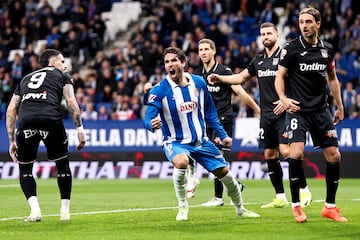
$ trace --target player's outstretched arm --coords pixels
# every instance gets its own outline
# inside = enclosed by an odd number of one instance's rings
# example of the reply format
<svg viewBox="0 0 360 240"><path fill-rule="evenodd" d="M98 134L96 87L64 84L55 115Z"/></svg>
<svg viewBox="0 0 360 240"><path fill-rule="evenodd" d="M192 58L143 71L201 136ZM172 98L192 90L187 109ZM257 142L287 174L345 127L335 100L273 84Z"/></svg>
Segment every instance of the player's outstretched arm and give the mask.
<svg viewBox="0 0 360 240"><path fill-rule="evenodd" d="M70 84L66 84L63 88L63 95L66 101L68 108L68 110L71 116L73 122L78 132L78 137L79 143L77 147L77 151L78 150L82 149L85 145L86 141L85 140L85 135L83 126L82 121L80 115L80 109L75 97L74 90L73 86Z"/></svg>
<svg viewBox="0 0 360 240"><path fill-rule="evenodd" d="M252 109L253 109L256 115L260 115L260 108L252 97L245 91L241 85L232 85L231 87L234 92L239 96L244 103Z"/></svg>
<svg viewBox="0 0 360 240"><path fill-rule="evenodd" d="M229 75L221 75L213 73L211 74L207 77L207 81L211 84L213 84L217 82L220 82L230 84L241 84L245 82L250 79L251 76L250 75L247 69L245 69L240 73Z"/></svg>

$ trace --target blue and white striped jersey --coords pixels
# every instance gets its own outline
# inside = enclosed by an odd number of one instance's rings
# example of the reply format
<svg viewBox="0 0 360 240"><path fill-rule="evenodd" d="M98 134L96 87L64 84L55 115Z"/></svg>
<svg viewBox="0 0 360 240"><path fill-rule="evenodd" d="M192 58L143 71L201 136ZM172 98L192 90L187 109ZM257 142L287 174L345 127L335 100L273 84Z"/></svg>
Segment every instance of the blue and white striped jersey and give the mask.
<svg viewBox="0 0 360 240"><path fill-rule="evenodd" d="M219 120L215 106L211 96L208 91L206 83L202 77L188 73L184 73L189 82L186 86L180 86L173 82L168 76L151 89L148 100L148 105L144 120L144 125L147 130L154 131L151 124L151 120L160 114L162 125L162 130L164 143L177 142L184 144L198 145L207 139L206 132L206 123L210 128L214 129L220 138L222 140L228 136Z"/></svg>

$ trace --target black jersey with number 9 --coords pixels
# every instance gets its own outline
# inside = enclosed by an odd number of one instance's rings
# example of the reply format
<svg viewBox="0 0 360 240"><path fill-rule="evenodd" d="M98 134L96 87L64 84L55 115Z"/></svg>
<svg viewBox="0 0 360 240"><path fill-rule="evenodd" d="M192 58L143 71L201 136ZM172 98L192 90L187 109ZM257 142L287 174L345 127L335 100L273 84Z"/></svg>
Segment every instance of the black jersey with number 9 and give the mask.
<svg viewBox="0 0 360 240"><path fill-rule="evenodd" d="M67 84L72 84L71 76L69 74L61 72L60 70L54 67L44 67L25 76L15 90L14 94L20 96L21 100L18 112L19 122L28 119L44 118L54 120L58 120L62 118L62 115L60 111L60 106L63 94L63 87Z"/></svg>

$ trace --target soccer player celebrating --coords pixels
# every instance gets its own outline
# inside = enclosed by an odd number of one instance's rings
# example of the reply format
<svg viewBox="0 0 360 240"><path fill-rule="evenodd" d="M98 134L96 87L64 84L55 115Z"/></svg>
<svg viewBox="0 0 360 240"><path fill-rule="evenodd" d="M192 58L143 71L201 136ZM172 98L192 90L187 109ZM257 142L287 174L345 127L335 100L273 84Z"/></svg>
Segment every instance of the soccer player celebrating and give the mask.
<svg viewBox="0 0 360 240"><path fill-rule="evenodd" d="M259 217L258 214L244 208L240 189L239 185L228 168L225 160L220 151L208 138L205 130L208 125L214 129L225 147L231 147L233 141L228 135L219 121L215 106L207 87L206 82L199 76L188 73L184 71L186 66L186 57L183 51L174 47L170 47L164 50L163 56L165 67L168 74L163 80L151 89L148 100L148 107L145 114L144 123L145 128L151 131L157 129L161 129L163 134L163 150L168 160L171 161L174 167L173 172L173 181L175 193L178 201L179 210L175 220L180 221L188 220L188 212L189 208L185 193L186 177L187 170L190 159L194 159L206 169L216 175L224 185L228 195L233 201L237 216L242 217Z"/></svg>
<svg viewBox="0 0 360 240"><path fill-rule="evenodd" d="M335 125L341 122L344 117L344 110L342 102L339 83L336 75L334 59L334 52L332 46L319 38L319 31L321 24L321 14L316 8L308 7L301 10L299 14L299 27L301 31L301 36L286 45L282 51L275 83L276 90L284 108L287 112L288 133L290 146L289 161L289 172L293 214L296 222L301 223L307 221L307 217L300 205L299 196L300 179L304 176L302 162L304 155L304 147L306 139L306 131L310 132L315 147L321 147L327 163L326 168L326 199L325 204L322 210L322 216L338 222L345 222L348 220L341 215L339 209L335 206L335 201L340 175L340 155ZM337 109L332 120L332 116L327 106L327 91L326 80L337 105Z"/></svg>
<svg viewBox="0 0 360 240"><path fill-rule="evenodd" d="M6 114L6 125L10 144L9 149L9 153L13 161L19 163L20 179L20 185L31 209L31 213L26 219L26 221L40 221L42 217L36 190L36 182L32 174L33 164L37 157L37 152L40 141L43 141L47 150L48 157L50 161L55 161L57 172L57 179L61 197L60 220L70 220L70 200L72 184L72 177L69 165L68 152L68 144L67 137L62 120L62 115L60 111L60 105L63 97L65 98L72 120L78 131L78 136L79 144L76 149L81 150L85 144L85 137L84 130L80 116L80 110L76 100L71 77L63 72L66 68L63 55L58 50L50 49L46 49L41 54L39 60L42 68L31 73L25 76L16 88L8 106ZM18 117L18 127L15 134L16 118Z"/></svg>

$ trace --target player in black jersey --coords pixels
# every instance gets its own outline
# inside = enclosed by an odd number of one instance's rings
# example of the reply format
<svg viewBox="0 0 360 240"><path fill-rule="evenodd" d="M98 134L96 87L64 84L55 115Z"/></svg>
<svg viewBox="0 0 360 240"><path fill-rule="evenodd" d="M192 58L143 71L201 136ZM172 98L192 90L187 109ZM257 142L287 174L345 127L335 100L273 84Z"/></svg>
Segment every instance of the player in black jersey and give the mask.
<svg viewBox="0 0 360 240"><path fill-rule="evenodd" d="M9 153L13 161L19 163L20 179L20 184L22 189L31 209L31 213L26 219L26 221L40 221L42 216L37 197L36 182L32 174L33 164L36 160L39 143L43 141L47 150L48 159L55 162L58 171L57 176L58 185L61 197L60 220L70 220L70 212L69 208L72 184L72 177L69 165L68 152L68 144L67 137L62 120L62 115L60 111L60 104L63 97L66 101L72 120L78 131L78 137L79 143L77 147L78 151L85 146L85 139L84 130L80 116L80 110L75 97L71 76L64 73L66 68L64 58L61 52L51 49L46 49L40 55L39 60L42 68L31 73L25 76L17 87L10 101L6 114L6 125L10 144L9 149ZM18 119L18 126L15 132L17 117Z"/></svg>
<svg viewBox="0 0 360 240"><path fill-rule="evenodd" d="M336 208L335 201L340 175L340 160L341 156L338 146L338 141L335 126L343 120L344 116L344 112L339 84L335 69L334 56L334 52L332 46L319 38L319 31L321 24L321 14L316 8L308 7L301 10L299 14L299 27L301 31L301 36L286 45L282 51L278 68L278 73L275 82L275 87L286 113L288 127L287 132L290 146L289 163L289 168L290 186L292 198L292 205L295 221L300 223L307 221L307 217L301 207L299 201L299 180L304 174L302 163L304 155L304 147L306 139L306 131L310 132L315 147L321 147L327 163L326 174L326 199L325 204L322 210L322 216L333 219L338 222L345 222L348 220L341 215L339 209ZM337 110L334 114L334 121L327 106L327 86L327 82L337 106Z"/></svg>
<svg viewBox="0 0 360 240"><path fill-rule="evenodd" d="M285 113L276 93L274 83L281 50L278 44L278 32L276 26L272 23L267 22L260 25L260 35L262 43L264 47L264 52L256 56L250 63L247 68L240 73L228 76L215 74L210 75L208 80L211 82L216 82L220 81L225 83L234 84L241 84L256 76L258 80L259 85L261 114L260 121L259 147L264 149L264 157L267 164L268 173L276 194L276 198L270 203L262 205L261 208L275 208L286 207L288 203L285 193L283 183L283 172L280 163L279 154L279 150L284 159L288 158L289 149L287 140L284 136L285 128ZM300 190L302 194L301 202L303 206L308 206L311 201L311 193L308 188L305 176L302 176L301 181ZM278 113L274 114L274 109Z"/></svg>
<svg viewBox="0 0 360 240"><path fill-rule="evenodd" d="M198 53L203 65L195 70L193 74L201 75L208 84L208 89L212 96L217 110L220 121L228 135L232 137L233 121L233 109L231 103L231 97L233 92L237 94L239 97L259 115L260 110L258 106L251 96L248 95L241 85L231 85L221 83L213 85L207 82L207 76L213 73L228 75L233 74L230 68L215 61L216 49L214 41L204 38L199 41L198 46ZM214 181L215 193L214 198L207 202L202 204L204 206L220 206L224 205L223 196L223 185L219 179L215 178ZM223 149L213 129L207 129L207 136L216 143L219 149L223 151L229 149Z"/></svg>

